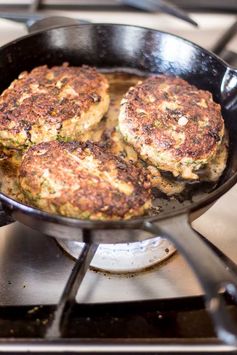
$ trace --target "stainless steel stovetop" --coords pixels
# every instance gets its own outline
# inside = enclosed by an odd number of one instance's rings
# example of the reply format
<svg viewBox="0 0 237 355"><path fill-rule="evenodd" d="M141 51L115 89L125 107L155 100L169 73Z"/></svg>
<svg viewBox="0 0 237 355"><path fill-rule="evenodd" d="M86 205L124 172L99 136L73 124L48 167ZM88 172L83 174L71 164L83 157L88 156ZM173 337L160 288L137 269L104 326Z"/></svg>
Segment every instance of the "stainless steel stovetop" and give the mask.
<svg viewBox="0 0 237 355"><path fill-rule="evenodd" d="M128 338L138 337L139 331L136 332L136 326L148 331L146 338L149 338L150 317L151 311L156 314L156 322L160 320L160 324L166 332L160 333L161 342L155 342L155 336L151 336L149 350L172 351L201 351L208 350L213 352L234 350L233 348L222 345L215 339L209 320L204 310L200 296L202 292L192 272L180 254L176 253L164 262L148 270L132 274L120 275L88 270L77 296L77 302L89 309L89 316L85 316L85 311L79 307L79 313L84 314L82 334L87 334L83 339L88 337L85 324L90 324L96 336L91 309L95 309L96 325L99 321L102 303L102 314L118 308L119 313L112 316L106 325L101 325L101 329L112 326L118 322L124 309L131 325L135 328L134 333L128 330ZM25 337L40 338L43 334L39 329L47 324L48 318L44 315L51 312L53 305L57 304L74 263L73 259L60 248L55 240L32 230L16 222L0 228L0 328L0 351L4 349L14 351L31 349L36 351L60 351L64 349L71 351L81 350L91 352L99 349L108 351L110 347L102 348L106 345L118 350L121 342L104 342L102 347L92 341L87 343L83 340L80 347L70 340L53 342L55 348L50 346L49 342L43 343L33 340L25 341ZM156 28L174 33L190 39L207 48L211 48L220 35L236 18L231 15L194 14L193 18L201 24L201 28L197 30L164 15L144 14L130 14L83 12L83 18L97 22L132 23ZM237 237L236 233L237 199L237 190L236 185L201 217L194 222L193 226L227 255L237 264ZM0 45L26 33L24 25L0 19ZM147 341L140 341L139 349L136 346L136 341L132 343L126 340L122 350L142 350ZM124 325L121 320L121 324L112 336L113 340ZM65 11L62 15L76 17L77 13L70 13ZM236 44L233 40L228 49L234 50ZM131 320L129 311L137 306ZM5 328L3 320L9 319ZM8 338L7 342L1 339L4 336ZM173 330L169 330L168 319ZM136 300L136 303L125 303ZM138 317L140 310L143 315ZM76 319L74 324L78 324ZM205 328L202 333L201 328Z"/></svg>

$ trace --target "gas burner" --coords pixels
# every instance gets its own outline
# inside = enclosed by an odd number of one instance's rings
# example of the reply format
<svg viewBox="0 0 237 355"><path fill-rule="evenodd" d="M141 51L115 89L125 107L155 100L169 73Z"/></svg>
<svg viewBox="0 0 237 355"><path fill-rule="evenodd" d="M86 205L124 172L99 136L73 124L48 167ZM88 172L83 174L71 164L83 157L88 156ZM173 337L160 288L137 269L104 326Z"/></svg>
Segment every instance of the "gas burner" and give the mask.
<svg viewBox="0 0 237 355"><path fill-rule="evenodd" d="M174 247L168 240L159 237L149 239L132 243L107 244L99 245L95 255L90 265L92 269L114 273L135 273L154 266L170 257L175 251ZM57 240L58 244L70 255L75 259L78 259L84 247L84 243L64 240Z"/></svg>

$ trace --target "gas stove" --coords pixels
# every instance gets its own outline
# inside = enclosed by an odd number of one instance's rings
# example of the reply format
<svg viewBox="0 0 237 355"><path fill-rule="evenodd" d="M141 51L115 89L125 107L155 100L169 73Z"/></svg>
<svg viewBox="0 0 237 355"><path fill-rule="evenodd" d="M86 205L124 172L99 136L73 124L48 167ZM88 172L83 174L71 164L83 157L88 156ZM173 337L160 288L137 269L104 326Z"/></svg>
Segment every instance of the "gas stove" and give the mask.
<svg viewBox="0 0 237 355"><path fill-rule="evenodd" d="M36 352L80 352L84 353L105 352L147 352L171 353L184 352L229 352L237 350L230 346L222 344L216 337L209 317L205 310L201 289L191 270L183 259L170 244L163 244L159 237L150 242L133 245L122 245L100 248L91 263L91 267L86 274L76 296L76 301L64 325L61 337L47 338L47 330L74 265L74 258L67 253L71 246L44 235L16 222L9 223L2 218L0 230L0 350L14 353L31 351ZM60 15L83 19L94 22L126 23L150 27L180 35L209 49L213 48L220 37L235 20L235 15L222 14L193 13L192 17L200 24L200 28L196 29L187 24L163 14L152 14L86 10L78 12L51 10L44 11L48 15ZM202 216L193 223L193 227L221 250L233 261L237 263L236 217L237 213L237 187L233 188ZM0 45L27 33L26 27L22 24L0 19ZM237 63L235 52L237 45L237 35L220 54L233 65ZM234 317L237 317L236 307L229 301L229 308ZM76 258L81 251L83 246L77 245L74 254ZM163 249L163 253L159 254L156 248Z"/></svg>

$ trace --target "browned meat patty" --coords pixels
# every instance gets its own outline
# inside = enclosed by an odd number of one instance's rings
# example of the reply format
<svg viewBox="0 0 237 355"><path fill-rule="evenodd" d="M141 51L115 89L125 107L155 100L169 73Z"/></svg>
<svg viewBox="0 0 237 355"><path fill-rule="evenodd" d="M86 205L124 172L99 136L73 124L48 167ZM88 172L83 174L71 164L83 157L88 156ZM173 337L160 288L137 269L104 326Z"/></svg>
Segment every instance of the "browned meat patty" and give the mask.
<svg viewBox="0 0 237 355"><path fill-rule="evenodd" d="M49 68L46 65L35 68L30 73L26 72L21 73L18 79L13 82L0 96L0 144L8 148L24 149L28 146L42 142L57 139L68 140L72 140L98 123L106 112L109 105L108 82L104 75L100 74L96 69L87 66L77 67L71 67L66 64Z"/></svg>
<svg viewBox="0 0 237 355"><path fill-rule="evenodd" d="M208 163L216 154L219 145L221 144L224 133L224 121L221 114L221 106L213 101L212 94L207 91L200 90L180 78L161 75L150 77L129 90L122 100L119 118L119 129L124 138L139 154L144 159L158 168L163 170L172 172L174 176L180 176L186 179L198 179L197 173L199 169Z"/></svg>
<svg viewBox="0 0 237 355"><path fill-rule="evenodd" d="M23 192L31 203L42 210L71 217L104 220L128 219L134 216L142 215L147 209L151 207L151 196L150 185L144 169L136 167L132 164L114 156L98 145L89 141L85 143L71 142L66 143L62 142L53 141L33 146L25 154L21 165L19 169L19 182Z"/></svg>

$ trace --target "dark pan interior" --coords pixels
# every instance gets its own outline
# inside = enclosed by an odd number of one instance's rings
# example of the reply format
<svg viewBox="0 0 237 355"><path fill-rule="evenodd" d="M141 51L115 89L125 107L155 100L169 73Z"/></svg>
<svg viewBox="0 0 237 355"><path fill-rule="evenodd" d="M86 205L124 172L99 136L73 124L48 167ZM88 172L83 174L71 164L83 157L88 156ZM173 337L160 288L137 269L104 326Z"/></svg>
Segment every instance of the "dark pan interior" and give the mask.
<svg viewBox="0 0 237 355"><path fill-rule="evenodd" d="M225 186L219 194L224 192L233 185L235 179L233 176L237 170L237 116L237 106L235 102L237 83L237 74L234 70L227 67L225 63L210 53L191 43L175 36L160 32L132 26L116 25L95 25L87 24L54 29L28 36L20 40L11 43L0 50L0 91L4 90L22 71L31 69L41 64L59 65L66 61L75 66L86 64L102 68L130 70L137 70L144 73L155 73L175 75L182 77L190 83L195 85L199 88L209 90L213 95L215 101L221 103L226 126L230 136L230 146L228 163L224 174L219 183L221 185L226 182ZM161 214L169 212L185 207L189 208L193 202L208 196L210 190L203 187L195 192L195 198L186 195L187 199L161 199L163 210ZM232 176L232 181L228 181Z"/></svg>

